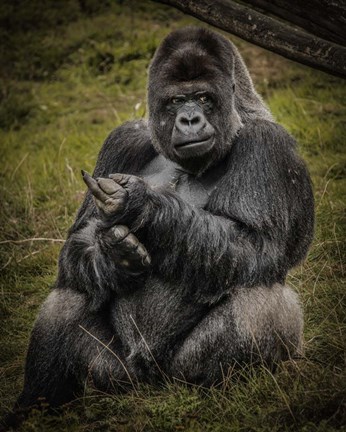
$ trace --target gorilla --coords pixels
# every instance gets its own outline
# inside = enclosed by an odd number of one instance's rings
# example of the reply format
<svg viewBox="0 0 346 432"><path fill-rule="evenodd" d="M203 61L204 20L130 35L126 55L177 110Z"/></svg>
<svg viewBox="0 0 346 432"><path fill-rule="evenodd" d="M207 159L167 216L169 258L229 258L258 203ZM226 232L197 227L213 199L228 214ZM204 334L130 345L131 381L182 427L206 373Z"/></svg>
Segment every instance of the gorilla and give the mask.
<svg viewBox="0 0 346 432"><path fill-rule="evenodd" d="M29 407L42 397L54 408L72 399L87 381L102 391L121 391L139 382L156 383L165 378L208 386L222 381L230 366L263 363L271 367L279 361L298 355L302 348L303 315L297 295L285 283L287 272L305 257L313 235L314 207L311 183L306 167L297 154L295 141L273 118L271 113L255 90L247 69L236 47L222 36L206 29L190 27L174 31L164 40L155 53L149 72L148 96L149 120L131 121L115 129L106 140L99 154L93 176L82 172L88 191L60 255L58 276L55 285L42 307L33 330L27 356L24 389L17 403L21 407Z"/></svg>

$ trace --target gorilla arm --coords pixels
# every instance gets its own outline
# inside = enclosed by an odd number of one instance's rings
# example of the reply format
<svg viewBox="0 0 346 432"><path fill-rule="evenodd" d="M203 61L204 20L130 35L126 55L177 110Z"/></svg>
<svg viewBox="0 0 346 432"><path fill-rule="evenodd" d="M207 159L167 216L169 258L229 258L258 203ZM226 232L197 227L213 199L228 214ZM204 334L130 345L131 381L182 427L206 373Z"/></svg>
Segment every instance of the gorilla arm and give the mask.
<svg viewBox="0 0 346 432"><path fill-rule="evenodd" d="M126 226L115 227L116 222L102 220L93 201L91 193L88 191L74 223L69 231L67 240L60 254L59 261L59 270L56 287L73 289L86 294L90 301L91 310L96 310L106 303L112 293L120 292L124 289L133 289L138 285L142 283L146 276L146 268L150 262L145 249L139 244L135 236L131 234ZM126 123L113 131L106 140L99 154L94 174L96 176L104 176L115 171L137 174L143 166L149 162L156 154L151 144L146 124L140 121Z"/></svg>
<svg viewBox="0 0 346 432"><path fill-rule="evenodd" d="M116 174L109 176L128 192L125 210L119 216L119 222L128 224L147 248L152 258L152 271L164 278L187 286L196 300L213 302L234 286L257 286L262 284L268 286L276 282L283 282L289 268L298 263L305 255L312 236L313 224L313 203L310 181L304 165L296 155L292 138L279 125L266 121L254 121L243 128L233 145L229 157L229 170L211 196L205 210L200 210L188 204L172 191L154 191L137 177Z"/></svg>

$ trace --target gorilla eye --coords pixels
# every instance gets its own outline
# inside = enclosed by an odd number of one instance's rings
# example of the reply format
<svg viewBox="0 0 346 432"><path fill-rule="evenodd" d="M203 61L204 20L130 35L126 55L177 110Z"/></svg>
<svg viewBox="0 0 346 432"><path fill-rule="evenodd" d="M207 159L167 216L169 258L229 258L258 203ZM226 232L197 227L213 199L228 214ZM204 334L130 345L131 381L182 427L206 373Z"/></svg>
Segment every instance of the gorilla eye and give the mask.
<svg viewBox="0 0 346 432"><path fill-rule="evenodd" d="M205 95L203 95L199 97L199 101L203 104L207 103L209 100L209 98Z"/></svg>
<svg viewBox="0 0 346 432"><path fill-rule="evenodd" d="M182 96L180 97L174 97L171 99L171 103L174 104L178 104L184 102L184 97Z"/></svg>

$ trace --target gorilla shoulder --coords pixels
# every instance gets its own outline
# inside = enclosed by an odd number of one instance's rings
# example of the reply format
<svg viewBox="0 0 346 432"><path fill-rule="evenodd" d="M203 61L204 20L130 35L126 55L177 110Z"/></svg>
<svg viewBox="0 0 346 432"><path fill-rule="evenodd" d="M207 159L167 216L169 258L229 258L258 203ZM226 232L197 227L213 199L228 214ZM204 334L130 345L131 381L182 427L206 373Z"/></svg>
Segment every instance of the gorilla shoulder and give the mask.
<svg viewBox="0 0 346 432"><path fill-rule="evenodd" d="M142 168L144 166L158 154L152 145L150 137L150 133L147 122L143 120L135 120L127 122L116 128L111 132L105 141L100 151L94 173L96 177L107 175L115 170L118 172L127 172L133 174L138 174Z"/></svg>

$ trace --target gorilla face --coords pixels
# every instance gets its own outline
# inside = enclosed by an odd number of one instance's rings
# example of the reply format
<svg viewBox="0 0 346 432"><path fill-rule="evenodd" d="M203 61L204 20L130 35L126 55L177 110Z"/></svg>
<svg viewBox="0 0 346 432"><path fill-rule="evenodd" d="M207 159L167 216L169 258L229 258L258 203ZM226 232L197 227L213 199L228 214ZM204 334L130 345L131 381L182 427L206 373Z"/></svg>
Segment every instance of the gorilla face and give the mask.
<svg viewBox="0 0 346 432"><path fill-rule="evenodd" d="M230 44L225 38L203 29L189 28L174 32L165 39L157 51L151 66L149 76L148 98L149 106L149 124L153 142L157 150L189 171L197 174L201 173L224 156L229 149L233 138L241 126L240 118L234 107L234 94L235 90L234 77L233 52Z"/></svg>
<svg viewBox="0 0 346 432"><path fill-rule="evenodd" d="M175 95L167 106L169 113L174 116L175 120L172 135L171 142L175 155L177 159L186 159L201 156L211 151L215 143L215 129L209 122L207 116L211 111L213 107L213 103L211 97L204 92L198 92L186 95Z"/></svg>

